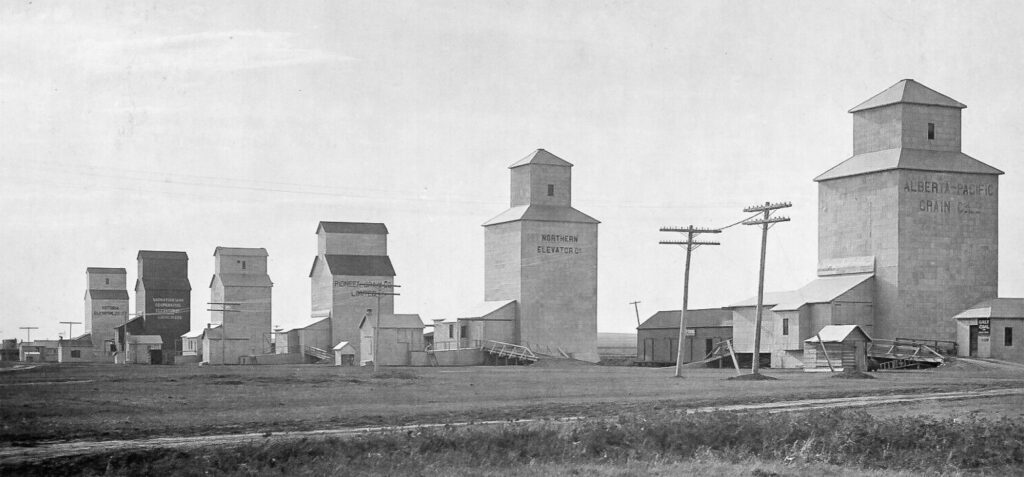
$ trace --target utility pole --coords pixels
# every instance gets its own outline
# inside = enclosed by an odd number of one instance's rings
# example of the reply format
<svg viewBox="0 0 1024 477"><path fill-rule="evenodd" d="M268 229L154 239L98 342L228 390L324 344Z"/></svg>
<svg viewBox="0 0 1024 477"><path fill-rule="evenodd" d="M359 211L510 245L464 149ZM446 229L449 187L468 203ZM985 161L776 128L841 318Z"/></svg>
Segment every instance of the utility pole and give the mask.
<svg viewBox="0 0 1024 477"><path fill-rule="evenodd" d="M216 306L220 306L220 309L208 309L206 311L227 313L236 312L240 312L240 310L229 309L228 306L239 306L240 303L210 302L208 302L208 305ZM226 324L226 316L222 315L222 319L221 328L222 332L221 345L222 365L226 365L225 349L227 337Z"/></svg>
<svg viewBox="0 0 1024 477"><path fill-rule="evenodd" d="M720 245L719 242L702 241L694 240L695 236L704 233L721 233L722 229L700 228L691 225L686 227L662 227L659 231L670 232L687 233L686 241L660 241L659 244L686 246L686 254L684 275L683 302L680 315L680 322L675 377L681 377L683 364L686 353L686 314L688 306L688 293L691 253L695 249L702 245Z"/></svg>
<svg viewBox="0 0 1024 477"><path fill-rule="evenodd" d="M398 288L401 286L386 281L381 282L360 282L357 286L369 288L369 289L355 291L352 295L369 296L375 296L377 299L377 305L372 346L374 373L379 372L379 355L378 342L381 311L381 296L398 296L399 294L392 291L385 291L385 289L391 289Z"/></svg>
<svg viewBox="0 0 1024 477"><path fill-rule="evenodd" d="M792 207L790 202L771 203L766 201L764 205L753 206L743 209L744 212L763 212L763 217L759 219L753 219L742 222L746 225L762 225L762 233L758 289L754 336L754 346L752 364L752 374L759 374L759 362L761 331L762 325L764 284L766 249L767 233L769 226L776 223L790 221L789 217L770 217L773 210Z"/></svg>
<svg viewBox="0 0 1024 477"><path fill-rule="evenodd" d="M637 323L639 329L640 323L641 325L640 320L638 309L638 304L642 302L639 301L630 302L630 304L634 306L636 314Z"/></svg>
<svg viewBox="0 0 1024 477"><path fill-rule="evenodd" d="M76 324L80 324L83 322L64 321L58 322L62 324L67 324L69 327L68 339L71 339L72 335L72 325Z"/></svg>
<svg viewBox="0 0 1024 477"><path fill-rule="evenodd" d="M19 327L19 329L25 329L27 333L27 337L26 341L31 341L31 337L30 336L31 330L36 329L38 329L38 327Z"/></svg>

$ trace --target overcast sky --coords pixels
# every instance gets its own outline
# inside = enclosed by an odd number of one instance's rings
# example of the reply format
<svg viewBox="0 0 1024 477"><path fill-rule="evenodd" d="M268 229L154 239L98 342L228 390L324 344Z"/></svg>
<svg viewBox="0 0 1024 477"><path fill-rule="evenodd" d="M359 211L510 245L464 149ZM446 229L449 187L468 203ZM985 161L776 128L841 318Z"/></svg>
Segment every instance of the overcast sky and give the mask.
<svg viewBox="0 0 1024 477"><path fill-rule="evenodd" d="M1000 296L1024 296L1021 158L1024 154L1024 7L1017 2L876 2L272 2L1 2L0 14L0 337L26 338L19 326L39 326L32 338L56 338L66 320L82 321L86 267L126 267L132 291L139 248L188 252L195 329L206 322L215 246L265 247L269 253L274 325L296 324L310 315L309 268L316 253L315 227L320 220L384 222L389 229L389 252L401 287L395 310L431 319L452 317L483 298L483 222L508 208L510 164L541 147L574 164L573 206L600 220L598 329L607 332L632 332L637 324L630 301L640 300L641 317L681 306L683 250L657 244L662 225L723 226L741 219L743 207L767 201L792 201L791 221L770 230L766 289L793 289L815 278L817 175L851 155L851 118L847 110L904 78L912 78L969 106L963 113L963 152L1008 173L1000 178ZM736 226L717 237L723 244L695 252L691 282L691 308L724 306L756 294L760 233L754 227Z"/></svg>

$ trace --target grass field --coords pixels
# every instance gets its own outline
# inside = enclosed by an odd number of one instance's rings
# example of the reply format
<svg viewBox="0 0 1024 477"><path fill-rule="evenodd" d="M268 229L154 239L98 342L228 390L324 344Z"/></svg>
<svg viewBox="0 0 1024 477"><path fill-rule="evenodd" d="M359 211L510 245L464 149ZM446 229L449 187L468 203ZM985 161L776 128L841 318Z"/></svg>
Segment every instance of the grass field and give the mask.
<svg viewBox="0 0 1024 477"><path fill-rule="evenodd" d="M575 416L613 416L621 413L672 410L715 405L809 398L982 389L1024 386L1022 368L988 369L954 367L931 370L875 373L877 379L863 380L834 379L826 374L765 370L778 381L728 381L735 371L724 369L690 369L683 379L673 378L670 369L554 364L525 367L393 368L376 376L365 369L314 365L201 367L88 365L44 365L30 370L0 372L0 442L27 444L43 440L102 439L319 429L352 426L454 422ZM1018 403L1014 402L1002 408L1009 413ZM989 404L991 411L999 408L999 400Z"/></svg>

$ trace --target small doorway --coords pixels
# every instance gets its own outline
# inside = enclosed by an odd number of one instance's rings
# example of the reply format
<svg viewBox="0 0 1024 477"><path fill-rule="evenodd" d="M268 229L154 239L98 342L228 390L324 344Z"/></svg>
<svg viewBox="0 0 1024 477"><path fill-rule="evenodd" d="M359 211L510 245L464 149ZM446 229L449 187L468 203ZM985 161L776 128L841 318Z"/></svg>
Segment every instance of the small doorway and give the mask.
<svg viewBox="0 0 1024 477"><path fill-rule="evenodd" d="M969 325L969 357L978 357L978 345L979 325Z"/></svg>
<svg viewBox="0 0 1024 477"><path fill-rule="evenodd" d="M158 349L153 350L149 350L150 358L150 364L163 364L162 357L162 350Z"/></svg>
<svg viewBox="0 0 1024 477"><path fill-rule="evenodd" d="M642 359L646 362L654 362L654 338L645 338L642 352L643 354Z"/></svg>

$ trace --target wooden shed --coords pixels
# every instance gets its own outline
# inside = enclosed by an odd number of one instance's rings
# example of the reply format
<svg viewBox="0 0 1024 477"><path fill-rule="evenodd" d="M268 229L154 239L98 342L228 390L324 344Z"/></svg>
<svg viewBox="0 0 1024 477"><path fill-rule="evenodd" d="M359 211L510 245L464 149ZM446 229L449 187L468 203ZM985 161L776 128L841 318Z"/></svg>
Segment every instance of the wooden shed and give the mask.
<svg viewBox="0 0 1024 477"><path fill-rule="evenodd" d="M335 366L354 366L356 350L348 341L340 341L333 349L335 357Z"/></svg>
<svg viewBox="0 0 1024 477"><path fill-rule="evenodd" d="M856 369L866 371L867 355L867 344L872 340L858 325L829 325L820 329L815 336L804 341L804 371L829 371L831 366L831 371L841 371L845 369Z"/></svg>

